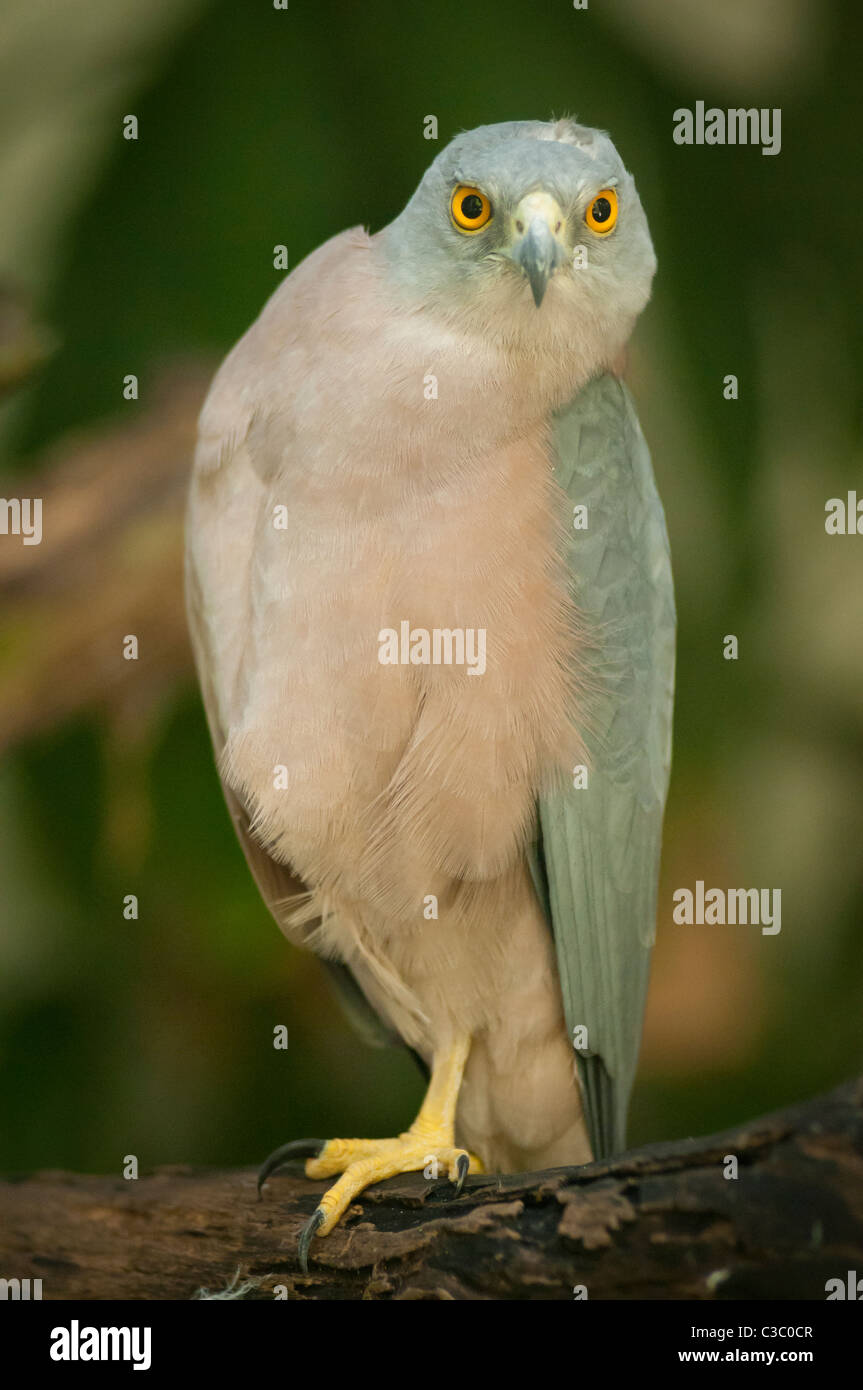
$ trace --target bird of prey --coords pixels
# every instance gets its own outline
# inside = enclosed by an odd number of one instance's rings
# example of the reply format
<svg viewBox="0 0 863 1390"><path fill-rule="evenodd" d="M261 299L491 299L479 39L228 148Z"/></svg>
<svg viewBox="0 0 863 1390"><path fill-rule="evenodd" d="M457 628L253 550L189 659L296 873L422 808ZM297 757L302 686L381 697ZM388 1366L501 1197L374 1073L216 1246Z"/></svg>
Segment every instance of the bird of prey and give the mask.
<svg viewBox="0 0 863 1390"><path fill-rule="evenodd" d="M405 1171L441 1172L460 1187L467 1171L517 1171L590 1162L621 1150L642 1025L670 756L675 617L667 534L646 445L618 364L650 291L656 260L637 189L608 135L568 119L488 125L459 135L434 159L402 213L373 236L358 226L328 240L287 276L218 371L201 414L187 525L187 602L199 676L223 788L245 853L262 895L286 937L325 958L351 1018L373 1042L402 1040L429 1069L429 1088L416 1119L399 1137L292 1141L267 1159L261 1180L291 1157L304 1156L309 1178L334 1178L300 1237L300 1262L367 1185Z"/></svg>

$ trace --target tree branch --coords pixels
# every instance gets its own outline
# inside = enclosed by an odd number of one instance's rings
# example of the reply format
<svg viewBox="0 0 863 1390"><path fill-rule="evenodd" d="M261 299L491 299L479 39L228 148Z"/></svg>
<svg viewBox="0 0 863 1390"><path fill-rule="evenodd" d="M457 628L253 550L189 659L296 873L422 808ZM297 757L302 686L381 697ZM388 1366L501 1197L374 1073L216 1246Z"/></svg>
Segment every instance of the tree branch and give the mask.
<svg viewBox="0 0 863 1390"><path fill-rule="evenodd" d="M823 1097L708 1138L651 1146L587 1168L471 1179L458 1199L447 1182L428 1182L419 1174L392 1180L366 1192L330 1237L313 1243L309 1275L300 1273L295 1252L299 1231L326 1185L283 1174L271 1179L259 1204L252 1170L225 1173L166 1168L137 1181L49 1172L0 1183L0 1277L42 1279L44 1299L191 1299L204 1287L210 1296L272 1298L280 1285L290 1299L573 1299L575 1286L584 1285L589 1299L825 1299L825 1283L863 1265L863 1084L863 1077ZM738 1178L723 1176L728 1155L738 1159Z"/></svg>

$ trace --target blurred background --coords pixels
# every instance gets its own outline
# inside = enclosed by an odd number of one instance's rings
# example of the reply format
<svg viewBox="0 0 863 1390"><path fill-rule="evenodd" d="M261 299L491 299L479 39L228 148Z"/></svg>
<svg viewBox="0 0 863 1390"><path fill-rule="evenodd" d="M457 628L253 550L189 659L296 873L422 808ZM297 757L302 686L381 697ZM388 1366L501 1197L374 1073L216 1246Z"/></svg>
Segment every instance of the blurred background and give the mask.
<svg viewBox="0 0 863 1390"><path fill-rule="evenodd" d="M290 1136L397 1133L418 1103L422 1081L406 1053L365 1049L342 1018L318 963L287 946L257 896L221 799L185 636L181 587L182 509L196 416L209 375L279 282L272 248L286 243L292 266L327 237L358 222L377 230L396 214L445 140L476 123L569 114L610 131L639 184L660 260L653 300L636 331L629 374L667 511L681 617L675 758L666 828L657 946L630 1138L633 1144L710 1131L818 1092L860 1069L863 986L863 537L825 535L825 501L862 486L863 304L860 50L863 12L849 0L596 0L583 12L567 1L356 5L250 0L3 0L0 18L0 494L44 498L42 545L0 535L0 1168L9 1171L56 1167L117 1173L127 1153L142 1163L252 1164ZM673 111L701 100L711 105L782 108L782 153L764 158L757 147L679 147L672 142ZM671 892L696 883L782 889L782 931L673 925ZM139 661L121 659L127 633L140 639ZM739 661L723 660L723 637L739 637ZM439 118L439 143L422 138L427 114ZM739 400L723 399L723 378L738 375ZM271 1045L277 1024L290 1029L287 1052ZM138 920L123 917L125 895L138 895ZM138 140L122 138L126 115L138 117ZM128 374L139 378L138 399L123 398Z"/></svg>

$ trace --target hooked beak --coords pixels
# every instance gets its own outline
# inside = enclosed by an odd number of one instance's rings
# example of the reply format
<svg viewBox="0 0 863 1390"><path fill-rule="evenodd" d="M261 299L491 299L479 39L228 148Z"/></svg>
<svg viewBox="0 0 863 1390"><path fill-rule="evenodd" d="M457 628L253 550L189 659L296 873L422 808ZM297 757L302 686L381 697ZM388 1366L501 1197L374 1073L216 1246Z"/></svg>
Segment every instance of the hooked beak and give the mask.
<svg viewBox="0 0 863 1390"><path fill-rule="evenodd" d="M523 272L529 281L536 307L540 307L550 278L557 268L568 259L567 249L559 237L565 226L565 217L556 200L548 194L539 192L527 195L519 204L512 217L512 229L513 239L510 254L512 260Z"/></svg>

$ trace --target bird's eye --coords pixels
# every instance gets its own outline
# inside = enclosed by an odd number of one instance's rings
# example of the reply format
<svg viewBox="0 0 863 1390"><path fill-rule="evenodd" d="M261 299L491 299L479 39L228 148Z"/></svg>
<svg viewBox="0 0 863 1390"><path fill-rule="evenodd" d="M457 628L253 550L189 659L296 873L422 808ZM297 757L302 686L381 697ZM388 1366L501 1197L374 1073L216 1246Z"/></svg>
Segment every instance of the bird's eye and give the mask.
<svg viewBox="0 0 863 1390"><path fill-rule="evenodd" d="M613 228L616 222L618 213L618 202L616 193L614 189L608 188L600 191L589 205L585 214L585 220L588 226L595 232L602 235L609 233Z"/></svg>
<svg viewBox="0 0 863 1390"><path fill-rule="evenodd" d="M452 219L460 231L470 233L478 231L485 227L492 217L492 208L489 200L478 188L467 185L458 185L452 195L450 207Z"/></svg>

